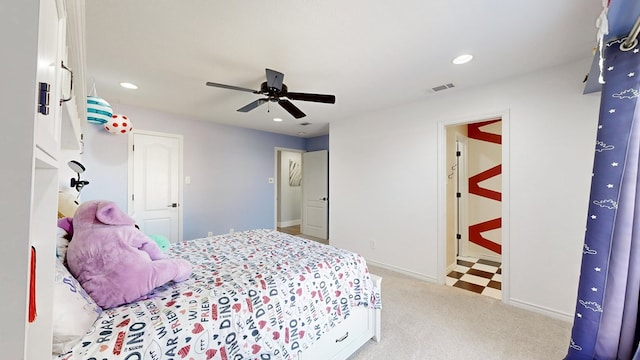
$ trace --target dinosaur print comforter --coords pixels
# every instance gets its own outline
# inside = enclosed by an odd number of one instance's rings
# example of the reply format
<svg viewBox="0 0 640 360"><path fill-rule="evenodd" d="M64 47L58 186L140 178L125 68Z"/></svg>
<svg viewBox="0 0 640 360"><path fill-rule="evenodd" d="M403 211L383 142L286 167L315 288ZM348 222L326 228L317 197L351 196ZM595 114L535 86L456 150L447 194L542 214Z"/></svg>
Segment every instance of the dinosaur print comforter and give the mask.
<svg viewBox="0 0 640 360"><path fill-rule="evenodd" d="M380 308L380 290L375 288L363 258L351 252L271 230L252 230L173 244L169 252L171 256L187 259L195 266L190 279L181 283L170 283L158 288L144 300L103 311L88 334L68 353L57 358L66 360L89 359L124 359L128 360L195 359L218 360L235 359L296 359L298 353L309 347L323 334L348 317L352 308L358 306Z"/></svg>

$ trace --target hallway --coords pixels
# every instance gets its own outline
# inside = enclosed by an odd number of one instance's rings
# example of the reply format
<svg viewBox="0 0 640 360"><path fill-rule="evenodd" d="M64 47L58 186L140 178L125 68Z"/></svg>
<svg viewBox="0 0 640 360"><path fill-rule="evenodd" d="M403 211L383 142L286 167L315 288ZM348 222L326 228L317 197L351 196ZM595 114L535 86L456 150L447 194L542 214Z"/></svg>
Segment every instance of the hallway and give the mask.
<svg viewBox="0 0 640 360"><path fill-rule="evenodd" d="M325 240L311 236L306 235L301 233L300 226L301 225L293 225L295 226L283 227L278 227L277 230L278 231L289 234L294 235L299 237L329 245L329 239Z"/></svg>

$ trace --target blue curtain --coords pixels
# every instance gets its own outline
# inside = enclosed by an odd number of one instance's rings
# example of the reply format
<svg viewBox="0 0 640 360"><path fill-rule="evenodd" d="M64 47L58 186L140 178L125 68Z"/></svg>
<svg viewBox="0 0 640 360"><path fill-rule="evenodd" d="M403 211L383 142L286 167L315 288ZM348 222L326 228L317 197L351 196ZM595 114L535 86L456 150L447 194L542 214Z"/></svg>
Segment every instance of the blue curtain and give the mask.
<svg viewBox="0 0 640 360"><path fill-rule="evenodd" d="M640 353L636 354L639 338L638 306L640 290L640 197L638 172L640 148L640 122L637 104L640 88L640 52L637 47L625 52L620 47L622 41L612 41L604 48L603 85L587 222L577 300L571 340L566 360L640 359Z"/></svg>

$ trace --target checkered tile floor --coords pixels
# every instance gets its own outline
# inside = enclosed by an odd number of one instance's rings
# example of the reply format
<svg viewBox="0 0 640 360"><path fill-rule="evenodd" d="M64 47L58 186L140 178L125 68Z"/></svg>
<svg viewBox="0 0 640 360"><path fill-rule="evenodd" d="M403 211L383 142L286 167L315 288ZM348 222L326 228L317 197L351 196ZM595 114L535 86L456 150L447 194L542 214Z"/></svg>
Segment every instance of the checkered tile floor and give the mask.
<svg viewBox="0 0 640 360"><path fill-rule="evenodd" d="M498 299L501 299L501 263L493 261L486 260L468 257L458 257L456 267L447 275L446 282L447 285L456 287L471 291Z"/></svg>

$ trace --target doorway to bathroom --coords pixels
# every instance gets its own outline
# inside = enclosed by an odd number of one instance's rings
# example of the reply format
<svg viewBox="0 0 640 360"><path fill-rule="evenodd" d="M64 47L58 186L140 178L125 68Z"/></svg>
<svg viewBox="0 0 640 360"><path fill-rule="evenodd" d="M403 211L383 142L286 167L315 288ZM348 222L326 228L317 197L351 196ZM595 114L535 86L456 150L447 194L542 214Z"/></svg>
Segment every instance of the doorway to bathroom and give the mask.
<svg viewBox="0 0 640 360"><path fill-rule="evenodd" d="M503 242L503 204L502 200L503 188L502 168L503 162L502 128L503 122L501 116L481 121L446 126L446 201L447 215L445 284L502 300Z"/></svg>

